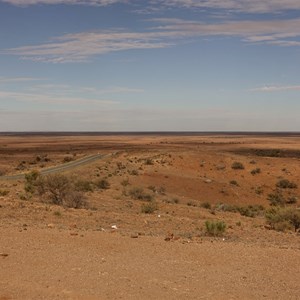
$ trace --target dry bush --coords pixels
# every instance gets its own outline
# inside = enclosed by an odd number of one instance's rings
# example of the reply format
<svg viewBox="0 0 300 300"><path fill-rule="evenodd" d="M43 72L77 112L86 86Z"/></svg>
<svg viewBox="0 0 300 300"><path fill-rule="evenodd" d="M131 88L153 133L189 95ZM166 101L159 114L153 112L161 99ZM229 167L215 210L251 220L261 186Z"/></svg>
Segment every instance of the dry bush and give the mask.
<svg viewBox="0 0 300 300"><path fill-rule="evenodd" d="M300 210L298 209L293 208L289 207L290 208L273 208L266 212L266 215L265 215L267 223L274 229L280 231L284 231L288 229L294 228L295 232L300 228Z"/></svg>
<svg viewBox="0 0 300 300"><path fill-rule="evenodd" d="M79 180L74 181L74 184L76 191L87 192L93 192L93 186L92 182L91 182L87 180L77 179Z"/></svg>
<svg viewBox="0 0 300 300"><path fill-rule="evenodd" d="M138 200L149 201L149 202L153 200L153 196L149 194L145 193L143 189L138 187L133 187L135 188L130 189L129 194L133 199Z"/></svg>
<svg viewBox="0 0 300 300"><path fill-rule="evenodd" d="M152 201L146 204L143 204L141 207L141 212L146 214L150 214L157 210L158 210L158 206L156 202Z"/></svg>
<svg viewBox="0 0 300 300"><path fill-rule="evenodd" d="M95 186L100 189L108 189L110 188L110 184L106 179L102 179L98 181L95 183Z"/></svg>
<svg viewBox="0 0 300 300"><path fill-rule="evenodd" d="M287 189L292 189L297 188L297 184L296 184L293 182L291 182L287 179L283 179L279 181L278 181L276 185L278 188Z"/></svg>
<svg viewBox="0 0 300 300"><path fill-rule="evenodd" d="M233 162L232 167L231 165L232 169L240 170L244 169L244 165L240 162Z"/></svg>
<svg viewBox="0 0 300 300"><path fill-rule="evenodd" d="M59 174L53 174L45 176L41 176L37 171L33 171L25 175L25 190L28 194L32 195L35 193L43 197L46 202L57 205L76 208L86 207L86 199L83 194L82 190L78 190L78 181L74 182L71 178L65 175Z"/></svg>
<svg viewBox="0 0 300 300"><path fill-rule="evenodd" d="M79 209L80 208L87 208L87 200L83 192L79 191L69 191L64 200L64 206L71 208Z"/></svg>

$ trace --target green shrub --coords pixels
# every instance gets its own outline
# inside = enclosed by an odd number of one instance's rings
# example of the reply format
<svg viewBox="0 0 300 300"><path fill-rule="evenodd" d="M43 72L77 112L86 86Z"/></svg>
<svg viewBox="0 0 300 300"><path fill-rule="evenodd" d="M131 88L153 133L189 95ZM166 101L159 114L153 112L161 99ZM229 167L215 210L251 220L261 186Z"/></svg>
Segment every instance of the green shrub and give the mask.
<svg viewBox="0 0 300 300"><path fill-rule="evenodd" d="M24 190L27 192L25 193L34 194L39 184L39 179L40 181L41 176L39 172L35 170L34 170L26 174L25 175L25 179Z"/></svg>
<svg viewBox="0 0 300 300"><path fill-rule="evenodd" d="M221 236L225 233L226 229L226 224L222 221L208 221L208 219L205 223L205 227L206 233L210 236Z"/></svg>
<svg viewBox="0 0 300 300"><path fill-rule="evenodd" d="M275 230L284 231L284 230L294 228L295 232L300 228L300 210L298 209L293 208L289 207L291 208L273 208L267 211L265 215L267 223Z"/></svg>
<svg viewBox="0 0 300 300"><path fill-rule="evenodd" d="M146 214L150 214L157 210L158 208L158 206L156 202L152 201L151 202L144 204L141 206L141 212Z"/></svg>

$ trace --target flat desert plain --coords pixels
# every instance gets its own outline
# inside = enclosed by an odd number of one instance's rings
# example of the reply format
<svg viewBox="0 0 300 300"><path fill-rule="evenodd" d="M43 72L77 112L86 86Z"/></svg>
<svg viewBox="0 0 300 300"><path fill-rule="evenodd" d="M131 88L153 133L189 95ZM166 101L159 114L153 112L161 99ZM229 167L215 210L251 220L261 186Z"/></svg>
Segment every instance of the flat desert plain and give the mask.
<svg viewBox="0 0 300 300"><path fill-rule="evenodd" d="M300 134L243 135L206 134L135 134L110 135L84 134L32 135L2 134L0 140L0 300L17 299L300 299L300 237L297 222L286 219L280 221L278 212L287 210L297 212L300 201ZM47 175L42 175L44 171L57 166L65 166ZM87 157L95 158L89 162L74 164ZM13 176L27 173L26 178Z"/></svg>

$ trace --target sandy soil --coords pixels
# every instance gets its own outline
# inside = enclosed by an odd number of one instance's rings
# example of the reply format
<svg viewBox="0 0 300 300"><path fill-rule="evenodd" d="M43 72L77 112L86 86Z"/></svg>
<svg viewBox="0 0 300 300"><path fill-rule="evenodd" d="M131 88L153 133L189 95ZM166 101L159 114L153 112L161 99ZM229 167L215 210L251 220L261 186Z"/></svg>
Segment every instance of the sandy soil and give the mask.
<svg viewBox="0 0 300 300"><path fill-rule="evenodd" d="M0 181L0 284L0 299L216 299L299 299L300 291L300 235L292 231L278 232L270 229L266 224L263 214L250 218L236 213L213 209L204 209L202 203L207 202L214 207L220 203L243 206L256 204L269 208L268 194L276 191L276 183L281 179L288 179L300 186L300 136L217 136L78 136L74 137L0 136L0 173L5 174L14 174L61 164L68 158L75 159L98 153L118 153L103 159L70 171L66 175L94 182L105 177L111 188L86 193L89 208L75 209L50 204L34 194L29 197L24 191L24 181ZM154 199L159 207L153 214L141 213L142 201L133 199L129 192L139 187ZM204 226L205 220L223 220L227 225L227 230L222 237L210 237L205 234ZM299 188L281 191L285 197L300 197ZM231 169L232 162L241 162L245 167L241 170ZM258 168L262 171L253 175L251 171Z"/></svg>

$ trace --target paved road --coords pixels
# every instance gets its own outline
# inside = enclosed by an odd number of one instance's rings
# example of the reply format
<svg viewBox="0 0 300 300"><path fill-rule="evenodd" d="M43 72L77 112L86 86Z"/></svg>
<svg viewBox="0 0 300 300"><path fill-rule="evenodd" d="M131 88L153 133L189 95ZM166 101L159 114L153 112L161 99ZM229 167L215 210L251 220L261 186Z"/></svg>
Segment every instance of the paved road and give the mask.
<svg viewBox="0 0 300 300"><path fill-rule="evenodd" d="M107 156L107 154L95 154L97 155L93 155L82 158L75 161L52 167L45 169L40 170L41 175L46 175L60 172L75 168L95 161ZM0 180L17 180L22 179L24 178L26 173L21 174L4 176L0 176Z"/></svg>

